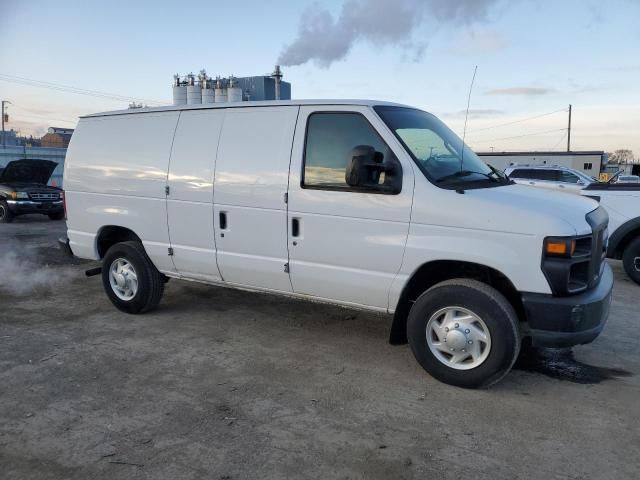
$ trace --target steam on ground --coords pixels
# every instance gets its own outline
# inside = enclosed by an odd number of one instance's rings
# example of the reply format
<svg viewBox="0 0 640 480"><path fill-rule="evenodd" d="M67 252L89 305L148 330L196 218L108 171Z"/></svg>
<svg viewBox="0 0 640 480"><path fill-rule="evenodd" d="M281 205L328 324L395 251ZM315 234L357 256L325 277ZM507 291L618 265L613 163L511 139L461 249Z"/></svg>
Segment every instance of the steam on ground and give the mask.
<svg viewBox="0 0 640 480"><path fill-rule="evenodd" d="M68 267L52 266L47 264L46 259L39 254L37 249L29 248L13 241L0 245L0 292L22 296L38 292L52 291L61 287L78 274Z"/></svg>

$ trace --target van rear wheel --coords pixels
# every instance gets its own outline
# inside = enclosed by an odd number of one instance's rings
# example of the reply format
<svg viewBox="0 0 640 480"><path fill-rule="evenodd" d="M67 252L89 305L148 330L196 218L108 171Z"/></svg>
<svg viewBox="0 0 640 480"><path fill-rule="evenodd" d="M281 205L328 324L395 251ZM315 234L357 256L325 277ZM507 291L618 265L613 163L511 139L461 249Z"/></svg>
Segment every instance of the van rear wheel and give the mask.
<svg viewBox="0 0 640 480"><path fill-rule="evenodd" d="M640 236L627 245L623 254L623 265L626 273L636 283L640 284Z"/></svg>
<svg viewBox="0 0 640 480"><path fill-rule="evenodd" d="M499 381L509 372L518 356L520 347L520 339L517 316L512 306L502 294L492 287L476 280L464 279L455 279L439 283L422 294L413 305L410 311L407 326L408 339L415 357L422 367L435 378L445 383L466 388L478 388L487 387Z"/></svg>
<svg viewBox="0 0 640 480"><path fill-rule="evenodd" d="M102 276L103 285L107 295L113 304L122 311L133 314L143 313L151 310L157 306L163 295L165 281L164 277L156 268L147 255L141 243L136 241L129 241L118 243L110 247L103 259Z"/></svg>

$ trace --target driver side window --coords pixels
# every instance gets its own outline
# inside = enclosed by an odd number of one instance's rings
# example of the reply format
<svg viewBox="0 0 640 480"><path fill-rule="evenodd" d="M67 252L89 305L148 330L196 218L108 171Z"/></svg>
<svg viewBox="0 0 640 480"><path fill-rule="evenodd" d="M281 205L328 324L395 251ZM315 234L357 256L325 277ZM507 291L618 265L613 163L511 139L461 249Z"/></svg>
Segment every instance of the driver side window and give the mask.
<svg viewBox="0 0 640 480"><path fill-rule="evenodd" d="M577 184L579 180L578 176L570 172L565 171L561 171L563 172L560 172L560 182L567 183Z"/></svg>
<svg viewBox="0 0 640 480"><path fill-rule="evenodd" d="M351 163L357 147L372 147L373 151L377 152L376 159L381 163L390 161L396 157L365 117L359 113L351 112L320 112L309 115L307 126L302 187L307 188L338 190L355 190L347 182L347 170ZM382 193L387 193L384 187L390 178L382 171L376 179ZM378 185L373 185L369 188L374 194Z"/></svg>

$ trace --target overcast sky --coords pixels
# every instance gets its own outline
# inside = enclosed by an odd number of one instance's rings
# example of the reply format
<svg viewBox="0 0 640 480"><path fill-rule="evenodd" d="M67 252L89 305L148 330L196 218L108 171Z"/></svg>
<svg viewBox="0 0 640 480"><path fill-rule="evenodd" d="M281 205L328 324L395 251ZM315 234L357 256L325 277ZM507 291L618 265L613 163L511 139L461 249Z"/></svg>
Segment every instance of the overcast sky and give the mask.
<svg viewBox="0 0 640 480"><path fill-rule="evenodd" d="M125 108L128 103L7 82L2 74L170 103L172 75L205 69L211 75L256 75L271 72L276 61L284 63L285 80L292 82L293 98L370 98L400 102L433 112L461 134L469 86L475 65L479 66L472 97L466 142L479 151L566 149L566 108L573 103L572 149L608 150L630 148L640 157L640 0L591 1L587 0L375 0L199 2L129 1L35 1L3 0L0 4L0 98L12 101L9 126L25 134L41 134L48 125L73 127L79 114ZM529 121L517 120L558 111Z"/></svg>

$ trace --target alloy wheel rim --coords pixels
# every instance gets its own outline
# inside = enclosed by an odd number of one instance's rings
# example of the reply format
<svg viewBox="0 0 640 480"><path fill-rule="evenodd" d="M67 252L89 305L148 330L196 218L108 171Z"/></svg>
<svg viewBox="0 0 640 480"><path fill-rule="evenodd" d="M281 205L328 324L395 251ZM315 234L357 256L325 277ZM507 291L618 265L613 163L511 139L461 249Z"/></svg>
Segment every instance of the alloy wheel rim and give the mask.
<svg viewBox="0 0 640 480"><path fill-rule="evenodd" d="M137 274L132 264L127 260L123 258L116 258L111 264L109 271L109 279L112 290L117 297L124 301L129 301L136 296L138 289L138 283Z"/></svg>
<svg viewBox="0 0 640 480"><path fill-rule="evenodd" d="M486 361L491 349L491 335L485 322L476 314L470 310L463 307L452 306L440 309L431 316L426 327L426 338L429 349L440 362L450 368L458 370L469 370L477 367Z"/></svg>
<svg viewBox="0 0 640 480"><path fill-rule="evenodd" d="M0 219L4 217L6 213L4 205L0 204Z"/></svg>
<svg viewBox="0 0 640 480"><path fill-rule="evenodd" d="M638 256L634 258L634 266L636 271L640 272L640 256Z"/></svg>

